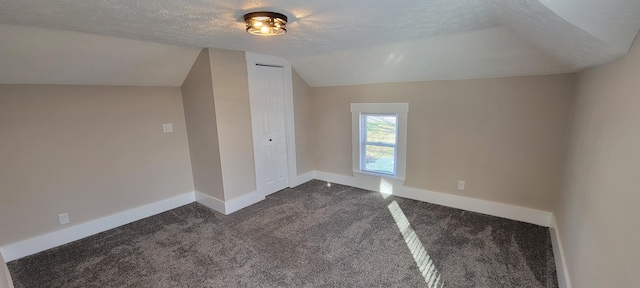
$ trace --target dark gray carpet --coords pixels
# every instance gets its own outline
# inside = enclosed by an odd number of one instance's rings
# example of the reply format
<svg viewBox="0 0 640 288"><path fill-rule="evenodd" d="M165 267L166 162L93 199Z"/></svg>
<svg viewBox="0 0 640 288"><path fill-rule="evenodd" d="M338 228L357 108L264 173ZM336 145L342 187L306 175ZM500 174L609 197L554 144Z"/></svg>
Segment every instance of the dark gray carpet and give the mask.
<svg viewBox="0 0 640 288"><path fill-rule="evenodd" d="M47 251L8 263L16 287L331 287L558 287L548 228L391 196L385 200L380 194L335 184L327 188L327 183L314 180L293 189L287 189L269 196L266 200L230 215L225 216L194 203Z"/></svg>

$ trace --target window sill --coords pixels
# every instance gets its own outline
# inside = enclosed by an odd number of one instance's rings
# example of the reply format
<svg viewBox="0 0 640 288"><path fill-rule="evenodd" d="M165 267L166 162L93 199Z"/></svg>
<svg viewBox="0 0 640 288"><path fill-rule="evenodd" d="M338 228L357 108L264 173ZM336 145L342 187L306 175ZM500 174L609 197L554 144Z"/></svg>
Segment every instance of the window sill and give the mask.
<svg viewBox="0 0 640 288"><path fill-rule="evenodd" d="M400 177L386 174L370 172L366 171L357 170L353 170L354 176L362 175L367 176L380 178L384 178L397 181L404 183L405 179L404 177Z"/></svg>

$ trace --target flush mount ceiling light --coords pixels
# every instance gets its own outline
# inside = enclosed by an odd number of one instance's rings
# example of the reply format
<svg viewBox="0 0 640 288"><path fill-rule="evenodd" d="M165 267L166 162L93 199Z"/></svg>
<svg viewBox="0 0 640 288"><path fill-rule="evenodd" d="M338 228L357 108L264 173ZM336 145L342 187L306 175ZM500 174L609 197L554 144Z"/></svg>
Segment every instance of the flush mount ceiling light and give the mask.
<svg viewBox="0 0 640 288"><path fill-rule="evenodd" d="M285 34L287 32L286 27L287 20L288 20L286 16L282 14L273 12L252 12L244 15L244 19L246 23L246 31L253 35L266 36L272 36Z"/></svg>

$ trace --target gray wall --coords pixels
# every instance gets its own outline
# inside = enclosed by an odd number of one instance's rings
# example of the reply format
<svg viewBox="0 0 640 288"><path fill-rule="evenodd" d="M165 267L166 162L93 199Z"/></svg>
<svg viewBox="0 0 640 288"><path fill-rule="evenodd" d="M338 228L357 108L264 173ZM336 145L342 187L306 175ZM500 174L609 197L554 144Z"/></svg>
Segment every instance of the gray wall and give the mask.
<svg viewBox="0 0 640 288"><path fill-rule="evenodd" d="M611 63L580 73L578 80L576 109L564 186L556 210L556 217L573 287L579 288L600 287L637 287L640 280L638 272L640 253L640 231L638 221L640 217L638 206L640 202L640 77L640 39L637 39L627 56Z"/></svg>
<svg viewBox="0 0 640 288"><path fill-rule="evenodd" d="M188 140L195 190L218 199L224 201L224 193L216 115L212 82L212 75L208 50L204 49L199 55L192 67L182 86L182 100L184 104L184 112L188 134Z"/></svg>
<svg viewBox="0 0 640 288"><path fill-rule="evenodd" d="M352 137L350 103L371 102L409 102L407 149L407 172L405 186L552 211L560 188L572 109L575 80L573 74L560 75L448 81L396 83L312 88L314 163L316 170L338 174L352 176ZM467 185L464 191L457 190L457 180L465 180Z"/></svg>
<svg viewBox="0 0 640 288"><path fill-rule="evenodd" d="M244 52L237 51L208 48L212 73L212 78L215 107L215 113L220 151L225 200L233 199L256 190L251 121L248 84L247 65Z"/></svg>
<svg viewBox="0 0 640 288"><path fill-rule="evenodd" d="M298 75L296 71L292 71L292 77L294 109L296 149L296 156L297 176L314 170L313 159L313 137L312 114L313 110L312 106L311 89L303 79Z"/></svg>
<svg viewBox="0 0 640 288"><path fill-rule="evenodd" d="M0 184L0 246L31 238L119 212L193 191L193 183L180 89L160 87L30 85L0 85ZM71 224L59 226L58 214L69 212ZM162 124L173 122L174 133L163 133Z"/></svg>

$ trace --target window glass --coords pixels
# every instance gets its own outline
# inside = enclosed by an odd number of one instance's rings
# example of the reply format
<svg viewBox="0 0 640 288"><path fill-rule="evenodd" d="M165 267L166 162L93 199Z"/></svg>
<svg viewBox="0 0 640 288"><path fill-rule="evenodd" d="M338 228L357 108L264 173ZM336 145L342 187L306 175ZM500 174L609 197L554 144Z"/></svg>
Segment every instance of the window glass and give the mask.
<svg viewBox="0 0 640 288"><path fill-rule="evenodd" d="M371 143L372 142L384 143L389 144L396 144L396 125L397 119L396 115L370 115L364 114L365 119L367 132L366 133L366 141Z"/></svg>
<svg viewBox="0 0 640 288"><path fill-rule="evenodd" d="M361 149L361 165L362 170L370 172L395 175L396 171L396 162L397 122L397 114L362 114Z"/></svg>
<svg viewBox="0 0 640 288"><path fill-rule="evenodd" d="M391 147L386 147L370 145L366 145L366 157L364 170L372 172L389 174L394 175L395 173L395 148Z"/></svg>

